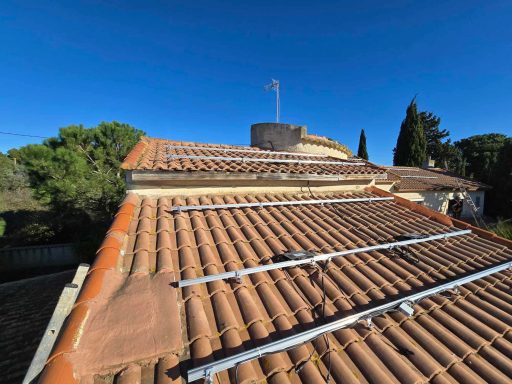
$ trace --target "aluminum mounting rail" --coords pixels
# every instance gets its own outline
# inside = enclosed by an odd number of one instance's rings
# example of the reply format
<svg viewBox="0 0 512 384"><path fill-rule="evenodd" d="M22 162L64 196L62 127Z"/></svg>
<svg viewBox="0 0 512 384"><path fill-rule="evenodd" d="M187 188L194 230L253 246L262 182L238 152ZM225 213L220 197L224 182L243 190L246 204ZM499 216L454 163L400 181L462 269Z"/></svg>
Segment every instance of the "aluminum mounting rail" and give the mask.
<svg viewBox="0 0 512 384"><path fill-rule="evenodd" d="M240 364L246 362L271 354L286 351L304 343L309 342L320 336L348 327L362 320L371 320L371 318L386 312L398 309L410 316L414 313L412 304L430 296L452 289L456 289L460 286L501 271L512 268L512 262L510 261L483 270L416 293L346 317L332 322L261 346L250 350L188 370L188 381L191 382L205 377L210 383L214 374L235 367Z"/></svg>
<svg viewBox="0 0 512 384"><path fill-rule="evenodd" d="M274 202L264 202L244 203L226 204L204 205L180 206L175 206L170 209L171 212L177 212L193 210L227 209L234 208L247 208L258 207L279 206L302 205L311 205L315 204L317 205L341 203L366 202L384 201L393 200L393 197L379 197L375 198L353 198L335 199L313 200L284 201Z"/></svg>
<svg viewBox="0 0 512 384"><path fill-rule="evenodd" d="M193 159L214 160L229 161L252 162L258 162L281 163L304 164L319 164L340 165L344 165L363 166L367 164L363 162L337 161L306 160L294 159L278 159L266 158L234 157L212 156L186 155L179 155L169 154L167 158L174 159Z"/></svg>
<svg viewBox="0 0 512 384"><path fill-rule="evenodd" d="M174 145L168 145L167 147L170 149L186 149L203 150L207 150L227 152L255 153L259 153L261 154L265 153L279 155L290 155L294 156L315 157L328 157L327 155L319 154L314 154L295 152L274 151L266 150L237 149L231 148L207 147L196 146Z"/></svg>
<svg viewBox="0 0 512 384"><path fill-rule="evenodd" d="M195 278L178 281L178 287L185 287L197 284L206 283L214 281L234 278L239 279L243 276L266 271L282 268L293 267L301 265L330 260L335 257L340 257L364 252L368 252L415 244L465 235L471 233L471 230L462 230L434 235L423 238L413 239L393 242L359 248L355 249L323 254L308 258L299 260L292 260L281 262L263 265L256 267L248 268Z"/></svg>

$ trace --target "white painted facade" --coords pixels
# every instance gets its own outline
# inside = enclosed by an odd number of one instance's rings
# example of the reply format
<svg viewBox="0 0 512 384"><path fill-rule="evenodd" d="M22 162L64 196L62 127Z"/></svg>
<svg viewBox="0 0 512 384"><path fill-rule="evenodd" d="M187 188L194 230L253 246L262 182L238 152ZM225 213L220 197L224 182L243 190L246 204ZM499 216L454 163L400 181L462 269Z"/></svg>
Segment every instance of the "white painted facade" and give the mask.
<svg viewBox="0 0 512 384"><path fill-rule="evenodd" d="M389 185L381 184L377 186L396 195L425 206L429 208L440 212L444 214L448 214L448 203L450 199L453 199L454 195L457 191L450 190L438 191L429 191L427 190L421 191L401 192L394 189L390 183ZM471 198L477 207L479 207L479 211L482 215L484 209L485 199L485 191L468 191ZM468 218L472 217L471 209L465 200L464 201L463 210L460 217Z"/></svg>

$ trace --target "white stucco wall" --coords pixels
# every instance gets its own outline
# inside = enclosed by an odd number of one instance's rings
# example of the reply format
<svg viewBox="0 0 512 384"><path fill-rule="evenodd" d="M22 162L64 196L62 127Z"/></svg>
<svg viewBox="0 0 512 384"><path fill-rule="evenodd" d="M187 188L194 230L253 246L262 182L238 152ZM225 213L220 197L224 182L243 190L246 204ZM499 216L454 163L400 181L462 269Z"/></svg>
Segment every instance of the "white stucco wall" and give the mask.
<svg viewBox="0 0 512 384"><path fill-rule="evenodd" d="M418 202L422 201L422 204L427 207L445 214L447 215L448 201L453 198L455 191L418 191L416 192L393 192L394 194L412 201ZM484 202L485 195L485 191L474 191L469 193L476 206L480 199L480 207L479 212L483 213L485 201ZM461 217L472 217L471 209L470 208L465 200Z"/></svg>

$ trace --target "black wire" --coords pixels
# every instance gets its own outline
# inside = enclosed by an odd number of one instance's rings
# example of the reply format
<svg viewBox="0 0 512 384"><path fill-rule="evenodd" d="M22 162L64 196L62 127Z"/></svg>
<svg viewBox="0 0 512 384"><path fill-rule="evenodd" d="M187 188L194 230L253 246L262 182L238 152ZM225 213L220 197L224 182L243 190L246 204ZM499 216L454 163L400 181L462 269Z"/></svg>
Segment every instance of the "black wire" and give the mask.
<svg viewBox="0 0 512 384"><path fill-rule="evenodd" d="M330 260L328 259L325 263L323 269L321 282L322 280L322 290L323 294L322 303L322 318L325 324L326 322L325 314L326 300L326 293L325 284L324 280L328 265ZM328 368L327 381L326 379L327 384L331 383L330 382L331 376L331 361L330 340L327 334L324 334L325 339L327 344L328 362Z"/></svg>
<svg viewBox="0 0 512 384"><path fill-rule="evenodd" d="M410 262L413 264L416 264L420 262L420 261L419 257L415 251L399 247L395 247L388 250L391 254L391 257L398 257Z"/></svg>
<svg viewBox="0 0 512 384"><path fill-rule="evenodd" d="M16 136L30 137L37 138L48 138L50 137L34 135L24 134L14 133L10 132L6 132L0 131L0 134Z"/></svg>

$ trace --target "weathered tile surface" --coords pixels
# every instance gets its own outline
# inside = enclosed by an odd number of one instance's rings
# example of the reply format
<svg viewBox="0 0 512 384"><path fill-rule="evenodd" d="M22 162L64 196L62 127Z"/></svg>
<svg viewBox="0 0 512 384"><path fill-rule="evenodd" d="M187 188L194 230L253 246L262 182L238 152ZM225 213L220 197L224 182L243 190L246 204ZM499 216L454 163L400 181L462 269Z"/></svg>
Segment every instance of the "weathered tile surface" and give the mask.
<svg viewBox="0 0 512 384"><path fill-rule="evenodd" d="M58 273L31 278L18 281L0 284L0 383L21 383L53 312L65 284L72 281L75 271L66 271Z"/></svg>
<svg viewBox="0 0 512 384"><path fill-rule="evenodd" d="M395 188L401 192L411 191L456 189L459 185L463 185L468 191L485 190L491 187L472 179L464 178L441 168L425 169L414 167L386 167L388 177L388 181L396 181Z"/></svg>
<svg viewBox="0 0 512 384"><path fill-rule="evenodd" d="M512 251L505 241L497 242L482 232L482 236L474 234L409 246L407 255L387 251L363 253L333 259L330 263L265 272L243 277L241 281L218 281L175 290L179 319L174 326L181 327L181 347L165 353L144 356L79 377L83 383L162 383L181 382L189 368L276 340L437 284L512 259ZM169 211L172 206L311 199L309 195L266 195L139 198L131 194L127 199L130 211L121 206L120 215L131 214L121 252L115 263L120 280L115 297L139 280L171 275L170 282L275 262L284 251L304 249L319 254L393 241L399 236L408 233L437 234L461 229L439 223L439 214L434 212L428 217L394 201L324 205L283 206L189 211L177 213ZM371 329L363 322L287 351L262 358L216 375L216 382L322 383L326 381L344 383L457 383L510 383L512 379L512 273L508 270L460 287L460 292L449 292L426 299L415 305L415 315L409 318L397 311L374 317ZM373 196L370 192L348 194L314 195L320 199ZM137 306L126 310L138 327ZM110 307L101 305L91 316L99 316ZM96 330L85 327L82 342ZM143 349L147 346L134 342L133 348ZM121 227L119 216L113 227ZM80 343L74 354L80 354Z"/></svg>
<svg viewBox="0 0 512 384"><path fill-rule="evenodd" d="M248 147L210 144L201 144L148 138L144 137L134 148L123 163L123 168L133 170L172 171L177 172L203 172L260 173L304 174L315 175L352 175L356 176L375 175L385 175L385 170L369 163L362 166L355 165L287 163L259 162L250 161L250 159L266 159L307 160L333 162L342 161L358 163L362 160L355 159L343 160L330 157L313 157L297 155L286 155L274 153L270 153L251 147L254 152L225 152L217 148L234 149L248 149ZM236 161L184 158L179 159L170 157L171 155L243 158L248 161ZM171 145L200 146L202 149L189 149L185 148L175 149L170 148Z"/></svg>

